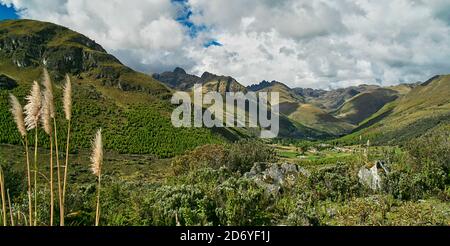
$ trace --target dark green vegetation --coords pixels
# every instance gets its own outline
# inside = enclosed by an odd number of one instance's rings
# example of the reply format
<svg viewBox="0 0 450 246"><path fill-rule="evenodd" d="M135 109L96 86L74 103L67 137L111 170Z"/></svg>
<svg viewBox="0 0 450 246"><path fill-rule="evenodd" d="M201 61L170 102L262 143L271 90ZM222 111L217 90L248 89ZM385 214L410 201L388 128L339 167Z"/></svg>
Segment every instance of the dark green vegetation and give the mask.
<svg viewBox="0 0 450 246"><path fill-rule="evenodd" d="M292 89L278 82L268 82L246 88L230 77L206 73L201 77L192 76L179 69L172 73L150 76L133 71L105 52L101 46L81 35L62 27L37 21L22 20L0 22L0 164L5 172L5 184L10 191L15 214L26 213L27 205L24 149L9 110L8 93L14 93L24 105L23 99L28 93L33 80L40 80L43 64L47 66L55 83L55 96L58 119L63 118L61 98L63 75L68 72L72 79L74 91L70 164L66 211L66 225L92 225L94 220L96 192L95 177L90 173L88 148L96 130L101 127L106 151L102 181L102 225L418 225L450 225L450 94L450 76L438 76L420 85L402 85L386 88L364 85L329 91L297 88ZM172 128L170 117L173 107L169 102L172 90L153 78L166 80L172 88L187 90L198 81L214 91L276 91L281 93L281 136L289 136L269 143L249 139L249 129ZM268 192L266 187L247 175L255 163L291 163L304 170L284 184L279 192ZM40 176L39 225L49 225L49 190L45 175L48 171L48 137L39 129L39 164ZM360 168L379 160L385 161L390 171L382 180L381 189L374 191L361 184L357 174ZM58 135L61 143L65 142L66 135L65 122L60 121ZM364 146L368 139L373 144L369 147ZM264 182L273 182L269 176Z"/></svg>
<svg viewBox="0 0 450 246"><path fill-rule="evenodd" d="M273 150L264 144L252 141L242 141L229 145L206 145L168 162L140 156L128 156L108 153L105 161L104 186L102 193L102 225L305 225L450 225L450 186L449 167L450 135L448 129L416 139L403 149L388 147L369 147L369 156L365 158L363 153L366 147L355 147L355 151L347 158L324 163L319 160L297 160L295 164L309 171L309 175L300 174L291 182L283 186L281 192L271 193L257 182L243 174L249 171L253 162L278 162ZM67 225L91 225L94 217L95 187L87 166L83 164L88 157L81 153L74 161L75 170L71 171L70 180ZM372 191L360 183L357 176L358 169L365 164L360 161L366 158L370 161L385 157L391 171L383 180L381 191ZM8 162L3 164L9 177L7 185L14 188L14 203L17 208L26 207L25 188L18 183L25 178L19 163L9 163L9 159L20 158L21 153L17 153L17 147L8 147ZM322 153L332 151L330 146L321 148ZM43 204L41 210L44 217L48 205Z"/></svg>

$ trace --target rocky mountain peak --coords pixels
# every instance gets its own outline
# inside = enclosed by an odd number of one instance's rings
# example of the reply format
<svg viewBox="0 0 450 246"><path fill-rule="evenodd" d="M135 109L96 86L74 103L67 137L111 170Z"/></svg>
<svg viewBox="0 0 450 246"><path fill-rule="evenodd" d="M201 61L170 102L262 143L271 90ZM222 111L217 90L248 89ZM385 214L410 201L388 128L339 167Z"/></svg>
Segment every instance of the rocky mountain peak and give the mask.
<svg viewBox="0 0 450 246"><path fill-rule="evenodd" d="M184 68L176 67L173 72L173 73L178 74L187 74L185 70L183 69Z"/></svg>

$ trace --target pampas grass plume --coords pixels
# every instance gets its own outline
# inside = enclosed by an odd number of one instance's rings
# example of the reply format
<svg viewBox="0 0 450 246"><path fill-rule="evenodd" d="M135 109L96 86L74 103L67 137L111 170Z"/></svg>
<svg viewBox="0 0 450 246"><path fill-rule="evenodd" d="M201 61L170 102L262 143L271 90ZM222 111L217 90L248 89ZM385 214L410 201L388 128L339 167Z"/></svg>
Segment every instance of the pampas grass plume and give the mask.
<svg viewBox="0 0 450 246"><path fill-rule="evenodd" d="M63 98L64 110L66 119L69 121L71 120L72 116L72 87L71 83L70 78L67 74L66 77L66 83L64 87Z"/></svg>
<svg viewBox="0 0 450 246"><path fill-rule="evenodd" d="M101 166L103 161L103 153L102 134L101 129L99 129L96 134L95 138L93 142L92 150L92 154L90 159L91 161L91 170L94 175L98 177L100 177L101 170Z"/></svg>
<svg viewBox="0 0 450 246"><path fill-rule="evenodd" d="M24 108L26 117L25 118L25 122L26 128L27 130L31 130L37 128L40 116L42 103L41 92L39 84L35 81L34 82L31 91L30 95L26 96L27 103Z"/></svg>
<svg viewBox="0 0 450 246"><path fill-rule="evenodd" d="M19 132L23 139L27 134L26 128L25 126L23 110L21 105L17 98L14 95L10 94L10 98L11 108L10 110L13 116Z"/></svg>

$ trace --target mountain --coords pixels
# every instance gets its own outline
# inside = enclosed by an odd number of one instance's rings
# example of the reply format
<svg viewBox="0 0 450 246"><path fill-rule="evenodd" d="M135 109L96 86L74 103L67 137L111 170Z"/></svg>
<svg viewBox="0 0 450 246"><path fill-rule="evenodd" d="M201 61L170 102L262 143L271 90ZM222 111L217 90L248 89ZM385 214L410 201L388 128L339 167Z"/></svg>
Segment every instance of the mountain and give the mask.
<svg viewBox="0 0 450 246"><path fill-rule="evenodd" d="M181 68L177 67L178 68L175 68L173 72L164 72L160 74L152 74L153 78L164 83L170 87L171 88L178 90L184 91L189 89L194 86L195 83L199 83L200 79L200 78L194 75L187 74L185 70Z"/></svg>
<svg viewBox="0 0 450 246"><path fill-rule="evenodd" d="M361 93L378 88L378 86L372 85L360 85L358 86L352 86L344 88L340 88L332 90L327 91L327 90L314 89L306 88L308 89L298 88L294 88L294 91L305 98L306 102L312 104L325 110L329 112L335 111L340 107L348 100Z"/></svg>
<svg viewBox="0 0 450 246"><path fill-rule="evenodd" d="M279 105L282 121L281 128L283 132L282 137L307 138L326 138L346 135L352 132L346 139L354 139L356 133L378 131L373 129L385 129L379 125L401 126L403 123L396 124L395 120L405 120L414 126L415 121L410 119L416 119L418 124L432 126L432 122L439 122L447 117L443 114L432 113L436 104L443 105L448 101L449 95L440 97L443 101L435 102L436 94L420 92L422 98L431 98L430 100L426 99L427 103L436 102L432 104L416 105L412 103L420 90L427 86L435 86L433 81L443 77L436 76L423 83L402 84L383 87L376 85L360 85L328 90L305 88L292 88L278 81L265 81L245 87L231 77L225 76L219 76L206 72L200 77L188 74L180 68L176 68L173 72L168 72L153 75L154 78L160 80L172 88L190 91L195 83L204 85L204 92L211 91L217 91L221 92L232 91L276 92L280 93L280 101ZM391 136L397 136L401 135L408 136L415 135L412 127L408 127ZM401 113L404 109L405 105L414 105L407 113ZM425 118L413 116L422 113ZM441 88L444 92L440 91L439 93L449 92L445 88ZM395 115L400 118L390 121ZM380 136L385 135L379 132ZM424 132L419 130L419 134Z"/></svg>
<svg viewBox="0 0 450 246"><path fill-rule="evenodd" d="M339 135L350 132L354 127L354 126L346 122L335 117L321 108L306 102L305 96L308 94L300 94L298 90L292 89L283 83L275 81L269 82L263 80L260 84L249 86L248 89L258 92L278 92L280 96L280 103L279 105L281 113L286 116L292 121L309 128L328 135L333 136Z"/></svg>
<svg viewBox="0 0 450 246"><path fill-rule="evenodd" d="M328 91L320 89L304 88L293 88L293 91L299 95L305 98L317 98L321 97L327 93Z"/></svg>
<svg viewBox="0 0 450 246"><path fill-rule="evenodd" d="M184 69L178 67L172 72L164 72L160 74L157 73L152 75L153 78L159 81L176 90L185 91L191 91L195 83L203 85L205 92L210 91L214 91L222 93L229 92L246 92L246 88L238 82L233 78L229 76L221 76L213 74L208 72L204 72L201 77L194 75L187 74Z"/></svg>
<svg viewBox="0 0 450 246"><path fill-rule="evenodd" d="M200 78L199 84L202 84L205 91L206 92L211 91L215 91L220 93L223 94L226 92L247 92L246 87L241 84L233 78L229 76L219 76L208 72L204 72Z"/></svg>
<svg viewBox="0 0 450 246"><path fill-rule="evenodd" d="M91 139L97 129L102 128L106 148L124 153L151 154L160 157L171 157L203 144L223 142L226 138L235 139L236 135L224 129L186 128L174 128L171 123L170 116L174 107L169 102L172 90L150 76L133 70L125 66L116 58L108 53L98 44L83 35L61 26L44 22L28 20L0 21L0 104L0 143L20 144L20 140L9 109L9 93L16 95L24 105L24 98L28 93L33 80L41 80L43 66L47 67L54 82L56 105L59 122L58 135L63 141L65 137L65 123L60 99L64 75L68 73L72 80L74 94L73 117L73 141L76 146L82 148L90 148ZM40 131L39 136L41 145L49 144L46 136Z"/></svg>
<svg viewBox="0 0 450 246"><path fill-rule="evenodd" d="M178 90L192 92L194 84L202 84L203 93L214 91L224 94L226 92L241 92L245 93L249 91L255 91L255 87L245 87L233 78L229 76L219 76L208 72L204 72L201 77L188 74L181 68L177 68L171 72L164 72L160 74L153 74L153 78L158 80L172 88ZM280 115L280 132L279 136L283 138L302 138L313 139L331 137L330 133L322 131L292 120L285 114ZM258 91L262 91L269 92L273 91L280 92L280 109L281 113L284 113L285 109L289 107L289 103L297 104L297 102L302 100L302 98L294 93L290 88L280 82L274 81L270 82L264 81L260 83L269 85L264 87L260 86ZM230 130L241 136L258 136L258 130L247 128L234 128ZM241 113L248 115L248 112L246 111Z"/></svg>
<svg viewBox="0 0 450 246"><path fill-rule="evenodd" d="M260 92L278 92L279 94L280 106L281 108L283 104L295 103L304 101L303 97L300 96L295 93L291 88L284 84L280 82L276 81L269 82L265 81L263 81L259 84L246 87L249 91Z"/></svg>
<svg viewBox="0 0 450 246"><path fill-rule="evenodd" d="M58 79L62 79L66 73L73 74L78 76L95 80L106 86L119 88L125 91L131 90L136 91L144 91L154 95L160 95L169 94L170 90L159 82L144 74L136 72L125 66L116 58L108 53L98 44L81 34L75 32L64 27L49 23L30 20L19 20L15 21L3 21L0 25L1 29L0 36L0 52L3 66L12 65L25 71L41 66L46 66L53 76Z"/></svg>
<svg viewBox="0 0 450 246"><path fill-rule="evenodd" d="M372 139L375 143L398 143L421 135L432 130L442 124L446 125L450 124L450 75L444 75L440 76L436 76L425 82L419 85L413 85L409 92L399 97L398 99L387 104L377 112L360 123L359 127L355 129L353 133L340 139L341 142L352 143L357 142L359 136Z"/></svg>

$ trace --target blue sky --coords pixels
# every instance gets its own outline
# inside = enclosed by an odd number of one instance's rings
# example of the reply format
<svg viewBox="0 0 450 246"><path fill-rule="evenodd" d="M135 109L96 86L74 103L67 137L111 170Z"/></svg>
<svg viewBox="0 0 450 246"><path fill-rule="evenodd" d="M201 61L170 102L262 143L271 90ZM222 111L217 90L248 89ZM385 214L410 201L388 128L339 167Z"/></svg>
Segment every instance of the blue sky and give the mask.
<svg viewBox="0 0 450 246"><path fill-rule="evenodd" d="M11 19L17 19L18 17L14 8L13 7L9 7L9 9L6 5L0 4L0 20Z"/></svg>
<svg viewBox="0 0 450 246"><path fill-rule="evenodd" d="M191 8L188 4L188 0L171 0L173 4L179 6L179 10L177 14L176 21L183 25L184 26L188 29L188 33L191 38L195 38L202 32L207 32L209 31L207 26L203 24L199 25L194 23L191 19L193 13ZM208 39L202 44L206 48L213 46L221 46L224 44L221 44L218 40L214 39Z"/></svg>

